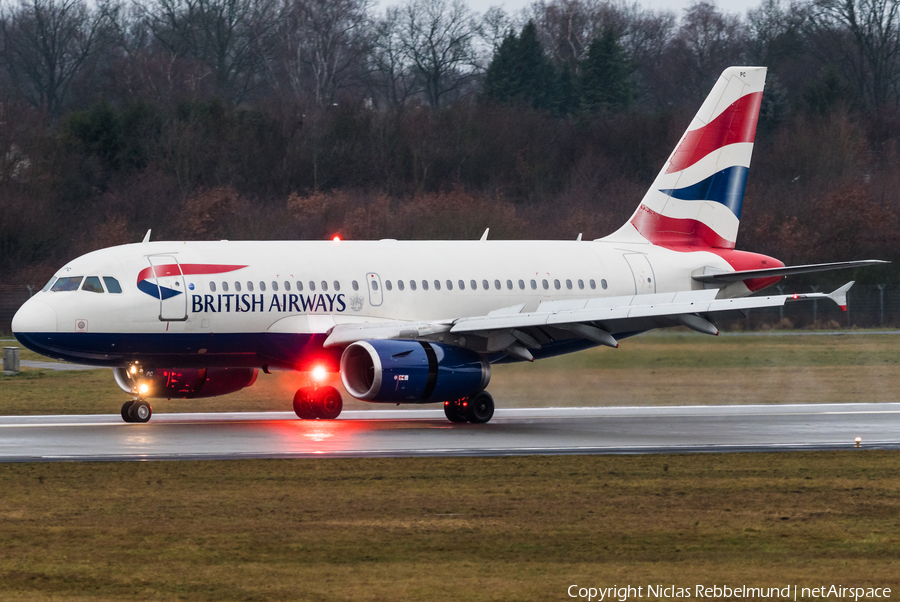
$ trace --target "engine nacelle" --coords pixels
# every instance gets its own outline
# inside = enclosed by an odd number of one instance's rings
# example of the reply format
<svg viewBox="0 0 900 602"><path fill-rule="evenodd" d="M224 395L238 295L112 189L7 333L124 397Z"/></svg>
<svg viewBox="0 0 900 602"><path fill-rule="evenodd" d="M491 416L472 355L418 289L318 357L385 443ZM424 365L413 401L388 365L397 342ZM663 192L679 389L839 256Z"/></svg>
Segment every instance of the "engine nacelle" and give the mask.
<svg viewBox="0 0 900 602"><path fill-rule="evenodd" d="M134 377L126 368L114 368L114 374L117 384L125 391L131 393L137 388L142 398L177 398L188 399L210 397L229 394L250 386L256 381L258 370L253 368L149 369ZM145 384L147 388L146 393L140 390Z"/></svg>
<svg viewBox="0 0 900 602"><path fill-rule="evenodd" d="M363 400L377 402L437 402L455 400L470 396L486 388L490 380L490 365L477 353L460 347L412 340L375 340L354 342L344 350L341 359L341 375L344 386L353 397Z"/></svg>

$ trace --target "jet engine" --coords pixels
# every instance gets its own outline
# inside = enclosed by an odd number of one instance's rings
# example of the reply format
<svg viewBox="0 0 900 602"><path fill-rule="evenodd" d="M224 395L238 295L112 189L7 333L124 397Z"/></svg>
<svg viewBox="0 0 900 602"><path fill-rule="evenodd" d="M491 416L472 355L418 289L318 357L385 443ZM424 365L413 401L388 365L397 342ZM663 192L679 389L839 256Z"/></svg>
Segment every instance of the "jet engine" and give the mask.
<svg viewBox="0 0 900 602"><path fill-rule="evenodd" d="M133 393L136 389L142 398L179 398L186 399L210 397L229 394L250 386L256 381L258 370L253 368L149 369L134 373L124 368L114 368L114 374L117 384L126 392Z"/></svg>
<svg viewBox="0 0 900 602"><path fill-rule="evenodd" d="M455 346L411 340L374 340L354 342L345 349L341 358L341 375L344 386L351 395L362 400L377 402L432 402L451 401L474 395L486 388L490 380L490 365L478 353Z"/></svg>

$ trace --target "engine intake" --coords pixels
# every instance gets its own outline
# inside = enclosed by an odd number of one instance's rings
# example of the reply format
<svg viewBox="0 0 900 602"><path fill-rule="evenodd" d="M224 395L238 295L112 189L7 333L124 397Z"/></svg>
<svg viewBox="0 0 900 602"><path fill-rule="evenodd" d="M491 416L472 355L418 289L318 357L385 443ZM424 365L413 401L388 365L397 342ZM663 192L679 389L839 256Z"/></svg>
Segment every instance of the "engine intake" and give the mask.
<svg viewBox="0 0 900 602"><path fill-rule="evenodd" d="M235 392L254 384L258 375L258 370L251 368L219 368L157 369L147 370L135 380L126 368L114 368L114 374L117 384L125 391L131 393L136 386L146 384L149 390L141 396L145 398L186 399L203 398L223 395Z"/></svg>
<svg viewBox="0 0 900 602"><path fill-rule="evenodd" d="M477 353L455 346L411 340L376 340L354 342L345 349L341 358L341 375L344 386L354 398L376 402L435 402L456 400L473 395L486 388L490 380L490 365Z"/></svg>

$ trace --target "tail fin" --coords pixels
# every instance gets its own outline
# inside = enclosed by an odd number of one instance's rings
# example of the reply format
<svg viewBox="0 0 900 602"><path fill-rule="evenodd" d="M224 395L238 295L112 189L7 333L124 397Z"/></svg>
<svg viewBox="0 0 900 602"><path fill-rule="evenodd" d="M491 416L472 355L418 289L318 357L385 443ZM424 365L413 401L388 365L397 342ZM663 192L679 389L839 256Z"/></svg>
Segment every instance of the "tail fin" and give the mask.
<svg viewBox="0 0 900 602"><path fill-rule="evenodd" d="M637 235L651 243L669 247L709 247L733 249L735 245L766 73L765 67L730 67L723 72L629 222L609 238L635 240Z"/></svg>

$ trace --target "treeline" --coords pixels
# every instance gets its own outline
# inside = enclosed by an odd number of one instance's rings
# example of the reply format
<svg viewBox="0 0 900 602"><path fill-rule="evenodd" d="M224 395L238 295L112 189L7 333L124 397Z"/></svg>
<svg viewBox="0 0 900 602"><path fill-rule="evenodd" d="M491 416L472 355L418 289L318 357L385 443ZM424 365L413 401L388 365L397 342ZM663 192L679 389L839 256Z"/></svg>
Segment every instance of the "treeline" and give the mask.
<svg viewBox="0 0 900 602"><path fill-rule="evenodd" d="M515 16L495 8L477 15L458 0L407 0L378 14L367 0L20 0L0 0L0 282L37 283L68 259L98 247L139 240L149 227L157 238L425 238L473 238L490 225L493 238L598 238L619 227L629 216L721 70L730 65L761 64L770 67L738 246L772 254L791 263L873 257L900 260L900 169L900 3L883 0L767 1L743 16L700 1L679 15L626 3L595 0L541 0ZM897 270L861 271L860 279L893 283Z"/></svg>

